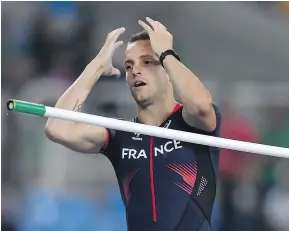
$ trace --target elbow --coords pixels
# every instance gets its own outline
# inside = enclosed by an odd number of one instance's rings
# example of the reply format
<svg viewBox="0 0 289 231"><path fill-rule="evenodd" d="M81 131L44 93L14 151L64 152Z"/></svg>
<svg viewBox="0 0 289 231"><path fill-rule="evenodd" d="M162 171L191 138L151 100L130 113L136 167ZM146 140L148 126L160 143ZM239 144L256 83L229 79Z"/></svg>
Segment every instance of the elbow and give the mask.
<svg viewBox="0 0 289 231"><path fill-rule="evenodd" d="M213 107L212 104L213 104L212 100L207 100L209 101L203 102L204 103L198 106L198 110L200 115L207 115L211 113Z"/></svg>
<svg viewBox="0 0 289 231"><path fill-rule="evenodd" d="M199 103L197 103L197 108L199 109L197 109L200 115L205 115L209 114L212 110L213 101L212 98L211 94L207 91L206 97L203 98L203 100L199 100Z"/></svg>
<svg viewBox="0 0 289 231"><path fill-rule="evenodd" d="M204 116L208 114L212 111L212 107L213 103L212 99L209 95L206 99L200 100L195 101L197 102L191 103L191 106L187 108L186 109L189 114L193 116Z"/></svg>
<svg viewBox="0 0 289 231"><path fill-rule="evenodd" d="M50 140L54 142L57 142L58 138L59 140L59 135L57 129L55 129L52 125L47 122L44 128L44 130L46 137Z"/></svg>

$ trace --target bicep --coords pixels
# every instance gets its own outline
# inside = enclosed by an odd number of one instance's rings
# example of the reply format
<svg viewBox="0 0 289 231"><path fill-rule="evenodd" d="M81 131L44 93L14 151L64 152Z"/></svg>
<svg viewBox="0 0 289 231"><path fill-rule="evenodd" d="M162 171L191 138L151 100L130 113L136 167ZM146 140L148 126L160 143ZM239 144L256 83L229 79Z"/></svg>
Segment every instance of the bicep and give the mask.
<svg viewBox="0 0 289 231"><path fill-rule="evenodd" d="M187 111L183 106L182 112L182 116L185 122L190 126L207 132L211 132L215 130L217 126L216 112L214 106L212 105L209 109L203 112L193 115L187 112Z"/></svg>
<svg viewBox="0 0 289 231"><path fill-rule="evenodd" d="M95 154L100 152L99 151L106 145L108 138L108 136L106 128L102 127L78 123L79 124L74 124L76 125L73 130L67 131L70 134L66 134L66 136L71 138L65 139L67 141L62 144L65 146L73 150L78 152Z"/></svg>

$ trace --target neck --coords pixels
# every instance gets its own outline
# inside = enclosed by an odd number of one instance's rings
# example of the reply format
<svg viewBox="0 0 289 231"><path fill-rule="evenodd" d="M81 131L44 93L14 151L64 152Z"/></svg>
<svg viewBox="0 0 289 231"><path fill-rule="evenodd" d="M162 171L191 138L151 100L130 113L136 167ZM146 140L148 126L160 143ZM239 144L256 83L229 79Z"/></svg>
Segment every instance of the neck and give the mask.
<svg viewBox="0 0 289 231"><path fill-rule="evenodd" d="M142 107L138 105L138 117L140 121L144 124L156 126L160 126L171 114L175 107L177 103L173 97L171 97L164 100L156 101L149 105L145 107Z"/></svg>

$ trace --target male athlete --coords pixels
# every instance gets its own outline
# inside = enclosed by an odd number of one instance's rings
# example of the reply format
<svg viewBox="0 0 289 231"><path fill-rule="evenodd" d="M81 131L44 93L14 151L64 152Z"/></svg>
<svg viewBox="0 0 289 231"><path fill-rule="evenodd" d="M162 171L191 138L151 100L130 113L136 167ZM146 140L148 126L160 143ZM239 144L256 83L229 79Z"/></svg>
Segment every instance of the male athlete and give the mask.
<svg viewBox="0 0 289 231"><path fill-rule="evenodd" d="M219 149L206 146L171 140L109 129L78 123L49 118L45 127L46 134L53 141L61 144L73 150L85 153L103 153L111 162L115 170L124 204L126 209L128 231L211 231L210 224L212 208L216 192L216 173ZM127 45L124 65L126 73L126 79L132 95L137 105L137 117L132 121L139 123L213 136L219 136L220 114L211 96L197 77L179 61L179 57L173 50L173 37L162 24L147 17L147 22L139 21L140 26L145 30L141 33L133 35ZM61 97L56 105L57 108L80 111L83 103L101 75L120 75L120 71L113 67L111 61L114 50L124 42L116 40L126 29L120 28L109 33L103 47L99 53L87 66L79 77ZM174 100L174 89L180 98L180 104Z"/></svg>

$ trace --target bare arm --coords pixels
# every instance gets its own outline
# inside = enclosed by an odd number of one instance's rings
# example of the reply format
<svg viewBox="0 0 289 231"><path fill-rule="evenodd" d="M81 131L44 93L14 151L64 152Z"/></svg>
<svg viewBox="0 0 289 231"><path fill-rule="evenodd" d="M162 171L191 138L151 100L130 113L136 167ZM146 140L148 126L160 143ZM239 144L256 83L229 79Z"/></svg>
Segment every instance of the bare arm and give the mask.
<svg viewBox="0 0 289 231"><path fill-rule="evenodd" d="M164 58L163 64L170 78L174 88L179 96L183 105L183 111L182 111L184 120L190 125L206 131L213 131L216 127L216 117L212 102L212 98L199 79L184 65L172 56L168 56ZM173 36L167 31L166 27L159 22L146 17L151 26L140 20L139 23L149 34L152 48L156 54L160 57L161 53L173 47Z"/></svg>
<svg viewBox="0 0 289 231"><path fill-rule="evenodd" d="M216 127L216 116L215 111L213 107L211 94L209 93L201 82L189 69L176 59L172 56L167 56L164 60L164 66L169 75L175 90L179 96L183 105L183 112L182 112L184 120L190 125L195 127L209 132L214 130Z"/></svg>
<svg viewBox="0 0 289 231"><path fill-rule="evenodd" d="M120 71L113 67L111 63L111 58L115 49L123 43L116 41L120 34L124 32L124 27L111 32L108 36L104 46L97 57L88 64L82 73L60 98L54 107L68 110L72 110L80 112L86 99L94 86L102 74L111 75L120 75ZM45 133L50 140L63 145L73 150L84 153L98 153L105 144L107 140L107 132L105 128L101 127L57 119L53 118L49 118L46 123L45 128Z"/></svg>
<svg viewBox="0 0 289 231"><path fill-rule="evenodd" d="M49 118L45 126L45 132L48 138L55 142L59 143L73 150L86 153L97 153L100 149L105 143L106 139L106 132L105 128L101 127L88 125L86 124L67 121L53 118ZM80 76L68 89L61 97L54 107L64 109L78 111L80 112L85 101L90 92L94 85L101 75L103 71L103 67L99 63L95 63L96 67L93 67L93 62L88 65L84 71ZM97 69L93 75L93 69Z"/></svg>

